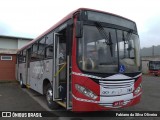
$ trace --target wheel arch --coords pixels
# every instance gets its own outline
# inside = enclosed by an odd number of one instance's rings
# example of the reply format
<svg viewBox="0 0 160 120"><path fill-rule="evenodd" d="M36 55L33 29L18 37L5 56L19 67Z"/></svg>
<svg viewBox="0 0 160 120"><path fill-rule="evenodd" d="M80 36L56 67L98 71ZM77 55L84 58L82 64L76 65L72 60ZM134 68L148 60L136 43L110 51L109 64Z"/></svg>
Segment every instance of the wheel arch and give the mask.
<svg viewBox="0 0 160 120"><path fill-rule="evenodd" d="M46 89L48 84L51 84L52 85L50 80L46 78L43 80L43 96L46 92Z"/></svg>

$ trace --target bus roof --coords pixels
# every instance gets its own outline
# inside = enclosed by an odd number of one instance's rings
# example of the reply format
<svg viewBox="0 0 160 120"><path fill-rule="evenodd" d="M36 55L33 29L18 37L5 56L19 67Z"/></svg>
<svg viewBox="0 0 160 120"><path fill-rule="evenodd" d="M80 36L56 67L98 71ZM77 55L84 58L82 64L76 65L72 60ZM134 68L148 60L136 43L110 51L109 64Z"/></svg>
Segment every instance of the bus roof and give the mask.
<svg viewBox="0 0 160 120"><path fill-rule="evenodd" d="M72 18L73 15L78 12L82 10L89 10L103 13L110 14L114 16L120 17L130 21L135 22L129 19L115 14L107 12L94 9L86 8L79 8L75 10L70 13L58 22L50 28L36 38L31 41L27 44L18 50L18 52L26 48L33 43L38 40L42 37L44 36L49 32L50 32L60 25L67 20L71 18Z"/></svg>

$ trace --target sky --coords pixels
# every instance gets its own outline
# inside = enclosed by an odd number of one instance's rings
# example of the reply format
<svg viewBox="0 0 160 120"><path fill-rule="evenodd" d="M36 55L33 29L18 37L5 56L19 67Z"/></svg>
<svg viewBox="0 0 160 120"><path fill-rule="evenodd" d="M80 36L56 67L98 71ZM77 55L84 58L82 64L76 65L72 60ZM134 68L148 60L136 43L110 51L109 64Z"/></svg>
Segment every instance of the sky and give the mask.
<svg viewBox="0 0 160 120"><path fill-rule="evenodd" d="M139 34L141 46L141 48L148 47L155 45L160 45L160 9L159 5L160 1L158 0L0 0L0 35L16 36L19 37L35 38L52 26L60 20L69 13L74 10L81 7L90 8L104 11L113 13L130 19L136 22Z"/></svg>

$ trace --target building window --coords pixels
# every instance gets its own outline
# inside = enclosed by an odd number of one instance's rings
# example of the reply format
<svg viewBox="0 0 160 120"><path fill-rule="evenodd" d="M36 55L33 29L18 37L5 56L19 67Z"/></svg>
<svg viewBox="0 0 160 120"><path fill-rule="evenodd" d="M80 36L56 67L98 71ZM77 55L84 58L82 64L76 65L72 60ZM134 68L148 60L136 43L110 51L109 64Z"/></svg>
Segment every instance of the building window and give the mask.
<svg viewBox="0 0 160 120"><path fill-rule="evenodd" d="M12 60L12 56L1 56L1 60Z"/></svg>

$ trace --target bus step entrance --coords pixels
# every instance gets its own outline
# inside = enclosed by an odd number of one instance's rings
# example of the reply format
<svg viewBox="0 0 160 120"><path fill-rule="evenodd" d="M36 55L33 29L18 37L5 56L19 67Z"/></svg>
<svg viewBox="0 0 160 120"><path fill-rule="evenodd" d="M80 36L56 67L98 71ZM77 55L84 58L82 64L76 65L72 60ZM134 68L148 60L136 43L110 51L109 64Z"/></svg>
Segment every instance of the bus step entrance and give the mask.
<svg viewBox="0 0 160 120"><path fill-rule="evenodd" d="M57 103L63 107L66 108L66 102L58 101L55 102Z"/></svg>

